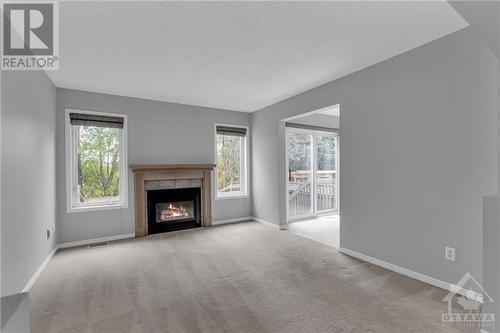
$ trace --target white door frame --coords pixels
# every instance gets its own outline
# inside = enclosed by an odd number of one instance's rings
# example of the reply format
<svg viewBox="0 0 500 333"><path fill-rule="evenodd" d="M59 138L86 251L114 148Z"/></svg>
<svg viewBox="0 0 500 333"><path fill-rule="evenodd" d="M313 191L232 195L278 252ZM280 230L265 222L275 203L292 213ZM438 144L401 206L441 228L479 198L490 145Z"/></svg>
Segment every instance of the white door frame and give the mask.
<svg viewBox="0 0 500 333"><path fill-rule="evenodd" d="M286 185L285 189L286 217L286 223L293 221L310 218L332 213L339 212L339 163L339 132L330 132L315 130L289 127L285 127L285 161ZM288 186L289 176L288 178L289 166L288 142L289 133L302 133L312 135L311 155L312 159L311 174L312 179L311 182L311 213L290 218L289 211L289 193ZM317 206L317 136L330 136L336 138L335 149L336 147L335 156L335 167L336 171L335 178L335 187L336 207L331 210L326 210L318 211Z"/></svg>

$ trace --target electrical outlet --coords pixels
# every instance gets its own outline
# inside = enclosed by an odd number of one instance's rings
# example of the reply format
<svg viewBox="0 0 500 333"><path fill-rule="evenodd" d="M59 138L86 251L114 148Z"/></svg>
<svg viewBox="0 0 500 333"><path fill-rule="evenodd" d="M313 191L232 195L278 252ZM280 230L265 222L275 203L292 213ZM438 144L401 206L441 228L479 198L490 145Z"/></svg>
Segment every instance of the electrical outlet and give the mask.
<svg viewBox="0 0 500 333"><path fill-rule="evenodd" d="M456 259L456 253L455 248L449 247L445 247L445 259L452 261L455 261Z"/></svg>
<svg viewBox="0 0 500 333"><path fill-rule="evenodd" d="M262 209L262 204L263 203L259 202L257 203L257 207L259 210Z"/></svg>

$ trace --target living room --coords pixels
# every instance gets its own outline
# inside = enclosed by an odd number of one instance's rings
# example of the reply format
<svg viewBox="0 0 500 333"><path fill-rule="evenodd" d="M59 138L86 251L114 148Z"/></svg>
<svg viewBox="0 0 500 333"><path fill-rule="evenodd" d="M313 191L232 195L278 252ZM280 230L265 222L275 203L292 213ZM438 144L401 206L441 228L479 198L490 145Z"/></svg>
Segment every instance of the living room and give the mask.
<svg viewBox="0 0 500 333"><path fill-rule="evenodd" d="M15 63L1 62L1 249L2 329L6 332L470 332L499 332L487 317L468 326L445 315L461 313L500 314L493 300L499 297L497 239L500 234L499 164L499 2L438 1L370 2L346 1L322 2L60 2L46 2L53 7L3 7L5 27L27 8L46 19L24 35L9 26L8 44L14 45L17 39L50 44L57 67L40 62L41 68L6 68ZM49 56L30 50L29 56L8 54L4 45L3 59ZM39 30L43 22L54 22L50 42Z"/></svg>

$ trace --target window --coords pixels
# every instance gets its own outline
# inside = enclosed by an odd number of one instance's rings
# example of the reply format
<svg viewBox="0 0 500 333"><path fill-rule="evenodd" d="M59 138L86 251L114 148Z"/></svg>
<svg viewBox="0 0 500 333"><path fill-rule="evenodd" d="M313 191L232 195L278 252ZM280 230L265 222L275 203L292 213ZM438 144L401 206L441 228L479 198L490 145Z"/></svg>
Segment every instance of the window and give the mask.
<svg viewBox="0 0 500 333"><path fill-rule="evenodd" d="M75 110L66 110L67 192L67 202L68 212L83 210L114 208L125 208L127 204L127 168L126 141L127 119L125 115Z"/></svg>
<svg viewBox="0 0 500 333"><path fill-rule="evenodd" d="M215 144L216 156L216 198L231 198L247 196L247 134L248 128L244 127L225 125L216 125L216 140Z"/></svg>

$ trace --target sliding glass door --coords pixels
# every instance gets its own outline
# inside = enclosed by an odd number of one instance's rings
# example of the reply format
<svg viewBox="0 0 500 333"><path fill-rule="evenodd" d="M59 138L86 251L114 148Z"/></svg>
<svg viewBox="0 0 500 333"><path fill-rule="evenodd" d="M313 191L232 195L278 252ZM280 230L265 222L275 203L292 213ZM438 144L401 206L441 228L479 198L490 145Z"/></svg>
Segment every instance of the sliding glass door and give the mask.
<svg viewBox="0 0 500 333"><path fill-rule="evenodd" d="M287 213L288 219L297 219L309 217L314 215L338 210L338 188L337 159L338 137L337 133L293 128L287 128L286 134L287 142L287 166L288 176L287 191L288 201Z"/></svg>
<svg viewBox="0 0 500 333"><path fill-rule="evenodd" d="M289 208L289 216L294 217L302 217L311 215L313 212L313 197L312 193L313 189L313 179L312 175L313 163L313 136L309 133L290 131L288 134L287 146L288 156L288 186Z"/></svg>
<svg viewBox="0 0 500 333"><path fill-rule="evenodd" d="M317 135L316 138L316 189L315 193L316 201L316 210L319 212L333 211L337 209L337 193L336 154L337 136L331 135Z"/></svg>

